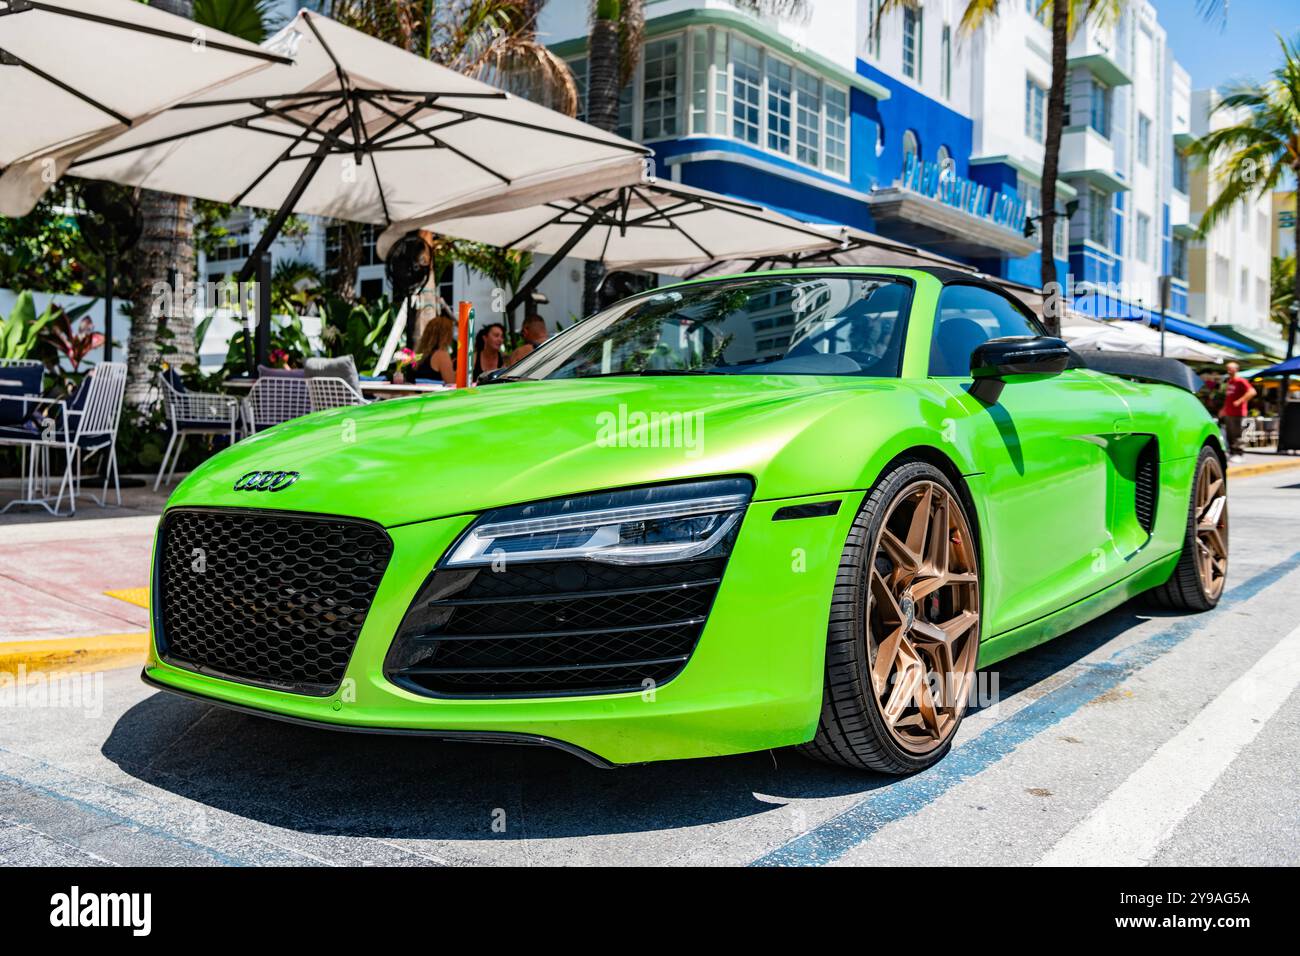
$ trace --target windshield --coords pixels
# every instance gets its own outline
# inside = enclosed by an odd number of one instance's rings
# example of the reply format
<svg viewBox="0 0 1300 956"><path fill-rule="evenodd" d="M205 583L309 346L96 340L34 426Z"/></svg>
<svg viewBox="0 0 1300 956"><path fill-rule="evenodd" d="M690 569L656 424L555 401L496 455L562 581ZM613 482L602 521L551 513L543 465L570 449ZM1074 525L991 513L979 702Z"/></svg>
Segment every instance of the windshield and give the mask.
<svg viewBox="0 0 1300 956"><path fill-rule="evenodd" d="M624 301L575 325L509 370L503 378L559 379L618 375L737 374L741 373L898 377L901 367L902 347L911 288L907 281L892 277L814 276L772 276L718 281L651 294Z"/></svg>

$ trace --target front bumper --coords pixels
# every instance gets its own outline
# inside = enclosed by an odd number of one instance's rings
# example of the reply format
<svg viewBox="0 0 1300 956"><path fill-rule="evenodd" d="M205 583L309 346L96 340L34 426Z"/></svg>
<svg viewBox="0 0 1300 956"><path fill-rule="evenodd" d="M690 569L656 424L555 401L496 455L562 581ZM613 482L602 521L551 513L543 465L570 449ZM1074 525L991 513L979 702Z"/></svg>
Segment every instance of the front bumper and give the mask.
<svg viewBox="0 0 1300 956"><path fill-rule="evenodd" d="M240 709L340 729L423 734L439 738L552 745L576 752L598 764L619 764L740 753L805 742L813 736L821 706L826 629L835 576L849 528L862 501L861 491L750 503L711 612L693 655L679 675L646 695L638 692L520 699L443 699L414 694L388 681L383 672L385 656L405 612L435 562L473 519L460 516L389 528L394 551L338 691L329 697L309 697L203 675L163 663L154 640L143 676L150 685ZM778 508L840 499L836 515L773 521Z"/></svg>

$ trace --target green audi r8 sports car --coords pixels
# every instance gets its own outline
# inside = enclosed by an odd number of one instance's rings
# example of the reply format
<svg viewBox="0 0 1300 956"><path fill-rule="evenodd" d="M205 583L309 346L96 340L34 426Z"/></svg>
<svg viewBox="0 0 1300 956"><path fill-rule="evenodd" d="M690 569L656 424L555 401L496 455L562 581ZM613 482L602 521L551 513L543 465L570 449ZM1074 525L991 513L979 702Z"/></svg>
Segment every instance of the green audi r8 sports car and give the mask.
<svg viewBox="0 0 1300 956"><path fill-rule="evenodd" d="M574 325L483 386L310 414L249 437L203 464L174 492L158 528L153 576L152 647L143 678L159 688L267 716L341 729L557 746L602 765L727 754L794 744L822 760L899 774L922 769L945 755L969 702L981 693L977 670L1062 633L1145 591L1172 608L1207 610L1221 597L1228 561L1225 461L1217 429L1194 395L1198 379L1178 362L1072 351L1000 288L969 274L939 269L840 268L775 271L654 288Z"/></svg>

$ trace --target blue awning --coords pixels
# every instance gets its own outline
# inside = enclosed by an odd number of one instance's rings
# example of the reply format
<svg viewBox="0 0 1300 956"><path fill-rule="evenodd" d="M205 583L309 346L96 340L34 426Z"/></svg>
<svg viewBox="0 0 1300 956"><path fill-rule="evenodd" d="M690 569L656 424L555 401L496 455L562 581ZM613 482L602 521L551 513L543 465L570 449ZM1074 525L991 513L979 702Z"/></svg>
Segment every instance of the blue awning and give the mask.
<svg viewBox="0 0 1300 956"><path fill-rule="evenodd" d="M1251 377L1256 377L1289 374L1300 374L1300 356L1297 356L1276 365L1253 372Z"/></svg>

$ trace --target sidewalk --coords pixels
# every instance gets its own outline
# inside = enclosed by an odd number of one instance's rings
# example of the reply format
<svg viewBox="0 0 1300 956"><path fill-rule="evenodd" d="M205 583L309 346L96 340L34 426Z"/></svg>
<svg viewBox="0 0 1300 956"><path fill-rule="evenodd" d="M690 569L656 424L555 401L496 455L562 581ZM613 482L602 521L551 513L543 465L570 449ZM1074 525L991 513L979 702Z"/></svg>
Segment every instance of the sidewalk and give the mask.
<svg viewBox="0 0 1300 956"><path fill-rule="evenodd" d="M170 488L152 492L152 476L144 487L122 489L123 504L102 508L85 498L74 517L53 517L39 508L15 509L0 518L0 671L13 672L23 665L29 672L71 666L97 669L136 664L143 658L148 629L147 594L150 555L155 528ZM16 481L0 480L0 507L17 493Z"/></svg>
<svg viewBox="0 0 1300 956"><path fill-rule="evenodd" d="M1300 467L1300 454L1278 454L1271 449L1256 449L1245 452L1245 462L1229 465L1228 474L1230 478L1243 477Z"/></svg>

